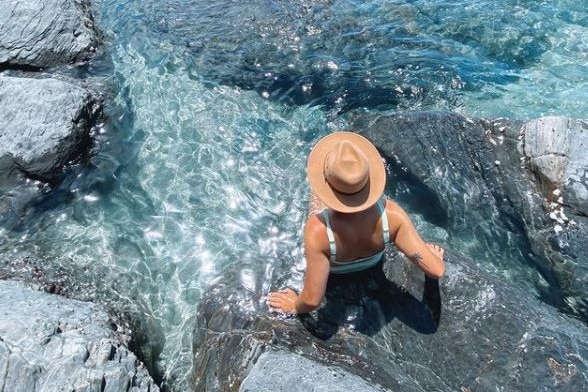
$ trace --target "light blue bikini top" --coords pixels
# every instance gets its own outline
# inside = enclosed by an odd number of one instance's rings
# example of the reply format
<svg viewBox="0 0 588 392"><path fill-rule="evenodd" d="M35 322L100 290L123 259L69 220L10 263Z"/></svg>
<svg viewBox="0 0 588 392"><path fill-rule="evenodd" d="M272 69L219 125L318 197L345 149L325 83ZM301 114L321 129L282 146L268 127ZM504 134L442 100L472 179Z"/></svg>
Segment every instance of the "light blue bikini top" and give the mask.
<svg viewBox="0 0 588 392"><path fill-rule="evenodd" d="M327 209L322 211L322 212L326 225L330 248L330 262L335 265L330 265L330 273L337 274L343 274L355 272L370 268L378 264L384 254L385 248L378 252L370 256L358 259L348 262L336 262L336 245L334 235L330 223L329 215ZM380 199L376 204L380 213L381 217L383 233L384 245L388 243L390 238L388 220L385 211L385 199Z"/></svg>

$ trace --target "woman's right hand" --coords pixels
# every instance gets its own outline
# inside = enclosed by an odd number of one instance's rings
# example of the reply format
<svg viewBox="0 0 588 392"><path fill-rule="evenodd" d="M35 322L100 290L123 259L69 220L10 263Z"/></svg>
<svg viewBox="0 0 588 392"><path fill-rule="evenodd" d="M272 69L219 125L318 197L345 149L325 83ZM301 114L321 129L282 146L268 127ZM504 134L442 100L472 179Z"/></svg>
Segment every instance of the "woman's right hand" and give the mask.
<svg viewBox="0 0 588 392"><path fill-rule="evenodd" d="M268 294L267 303L272 310L282 313L289 314L296 314L296 302L298 298L298 294L293 290L289 288L275 292L271 292Z"/></svg>

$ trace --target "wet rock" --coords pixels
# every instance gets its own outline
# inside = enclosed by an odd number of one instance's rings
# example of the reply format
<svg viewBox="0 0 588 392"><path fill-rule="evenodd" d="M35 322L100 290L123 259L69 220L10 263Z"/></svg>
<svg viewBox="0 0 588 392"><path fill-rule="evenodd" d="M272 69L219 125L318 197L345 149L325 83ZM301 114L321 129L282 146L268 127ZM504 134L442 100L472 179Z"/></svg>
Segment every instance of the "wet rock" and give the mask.
<svg viewBox="0 0 588 392"><path fill-rule="evenodd" d="M427 282L414 266L401 257L392 258L385 268L386 276L417 298L423 298L433 313L440 312L438 329L432 334L421 334L408 323L391 323L383 327L373 338L378 342L391 344L399 359L428 367L438 377L451 386L450 390L493 390L498 387L513 391L542 390L574 391L588 387L587 368L583 360L588 352L587 327L577 320L561 314L555 309L543 303L519 288L474 268L470 260L449 252L447 256L447 273L440 283L438 309L435 295L427 294ZM433 287L429 292L436 293Z"/></svg>
<svg viewBox="0 0 588 392"><path fill-rule="evenodd" d="M543 181L545 197L551 201L557 202L561 196L561 204L572 208L574 213L588 216L588 153L588 120L575 120L564 117L545 117L526 122L521 129L522 139L519 146L521 152L528 160L529 167L537 174L538 179Z"/></svg>
<svg viewBox="0 0 588 392"><path fill-rule="evenodd" d="M58 175L58 171L67 163L78 158L89 149L90 139L90 130L101 109L101 103L90 91L74 83L50 78L44 79L36 79L0 76L0 149L0 170L5 178L12 173L21 173L29 178L50 181Z"/></svg>
<svg viewBox="0 0 588 392"><path fill-rule="evenodd" d="M117 336L105 311L96 305L69 299L33 290L12 281L0 281L0 370L0 388L6 391L61 391L65 390L88 391L152 392L159 390L144 367Z"/></svg>
<svg viewBox="0 0 588 392"><path fill-rule="evenodd" d="M318 310L309 315L286 319L270 316L255 295L244 289L215 286L205 296L199 307L199 319L195 329L194 354L194 387L196 391L213 390L240 391L259 390L290 391L303 384L317 390L344 390L347 381L357 381L351 389L362 391L385 390L417 391L444 390L478 391L501 389L513 391L541 390L576 391L588 387L587 366L583 360L588 353L587 329L583 324L558 312L517 287L492 277L475 267L470 259L447 251L447 275L439 281L426 279L420 271L404 258L389 250L385 264L357 274L330 278L326 299Z"/></svg>
<svg viewBox="0 0 588 392"><path fill-rule="evenodd" d="M344 392L353 391L377 392L385 389L369 383L360 377L345 371L335 366L326 366L291 352L282 350L272 350L262 353L239 388L239 392L274 392L278 391L289 392L295 392L303 390ZM286 368L294 371L284 372Z"/></svg>
<svg viewBox="0 0 588 392"><path fill-rule="evenodd" d="M480 249L472 254L485 254L490 249L494 255L491 260L477 261L479 265L489 262L506 274L517 274L515 280L529 281L545 301L588 320L588 302L587 269L588 249L583 202L569 188L578 184L585 187L586 179L576 174L586 170L586 156L580 152L585 142L585 121L545 119L528 122L499 119L494 120L470 119L454 113L438 112L407 112L374 118L361 115L355 118L354 127L373 141L386 157L391 169L391 193L411 204L411 199L423 194L434 212L427 218L456 236L477 243ZM396 189L403 183L411 184L416 190ZM559 196L552 196L558 183L562 185ZM567 204L566 200L573 200L573 207ZM528 267L534 265L535 272ZM545 183L551 184L547 189Z"/></svg>
<svg viewBox="0 0 588 392"><path fill-rule="evenodd" d="M385 352L363 336L346 331L326 339L314 337L297 319L281 319L272 317L256 295L250 291L220 284L211 288L199 304L197 321L194 329L192 390L197 391L246 391L273 385L273 391L287 391L294 387L290 381L297 380L298 385L303 380L310 385L321 385L326 377L339 376L355 380L362 379L353 390L361 392L369 392L387 389L409 391L419 391L417 384L404 374L404 366L389 360L390 353ZM299 366L287 368L283 366L277 367L272 374L262 372L268 360L278 357L282 364L303 362L307 367ZM305 371L308 366L318 370L310 374ZM331 390L322 388L315 391Z"/></svg>
<svg viewBox="0 0 588 392"><path fill-rule="evenodd" d="M85 60L95 51L98 44L98 39L90 9L90 3L85 0L4 0L0 12L0 67L17 68L41 68L64 64L74 63Z"/></svg>

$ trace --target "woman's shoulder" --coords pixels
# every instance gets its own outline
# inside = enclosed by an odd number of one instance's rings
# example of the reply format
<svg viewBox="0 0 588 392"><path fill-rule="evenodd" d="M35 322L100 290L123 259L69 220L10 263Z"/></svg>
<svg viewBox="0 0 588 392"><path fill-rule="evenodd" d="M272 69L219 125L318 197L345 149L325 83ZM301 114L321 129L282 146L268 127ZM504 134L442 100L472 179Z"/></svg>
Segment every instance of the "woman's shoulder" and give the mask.
<svg viewBox="0 0 588 392"><path fill-rule="evenodd" d="M408 215L402 207L394 201L386 198L386 212L391 230L395 232L395 228L399 227L403 222L410 221L410 219Z"/></svg>
<svg viewBox="0 0 588 392"><path fill-rule="evenodd" d="M307 219L304 230L304 239L306 251L318 251L322 253L328 252L329 244L326 232L326 225L322 213L314 213Z"/></svg>
<svg viewBox="0 0 588 392"><path fill-rule="evenodd" d="M307 220L305 226L305 234L318 234L324 232L326 228L323 212L319 211L310 215Z"/></svg>
<svg viewBox="0 0 588 392"><path fill-rule="evenodd" d="M386 211L389 213L405 213L405 212L400 205L393 200L389 199L385 199L385 203Z"/></svg>

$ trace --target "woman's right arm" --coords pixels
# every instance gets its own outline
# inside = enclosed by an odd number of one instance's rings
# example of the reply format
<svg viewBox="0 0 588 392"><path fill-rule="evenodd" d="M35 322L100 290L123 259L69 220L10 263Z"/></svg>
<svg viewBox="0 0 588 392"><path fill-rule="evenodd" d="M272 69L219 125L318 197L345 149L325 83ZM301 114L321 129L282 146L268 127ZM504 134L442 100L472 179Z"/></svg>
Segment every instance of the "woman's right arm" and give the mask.
<svg viewBox="0 0 588 392"><path fill-rule="evenodd" d="M330 269L329 261L324 251L324 242L326 237L324 226L316 214L309 218L305 227L304 234L304 238L306 266L303 288L296 302L296 309L297 313L307 313L319 307L325 293Z"/></svg>
<svg viewBox="0 0 588 392"><path fill-rule="evenodd" d="M305 227L304 236L306 267L303 287L299 295L291 289L286 289L275 292L268 293L268 304L273 310L285 313L307 313L319 307L325 293L330 268L328 259L323 250L325 246L324 242L326 237L324 226L318 217L315 215L309 218Z"/></svg>

